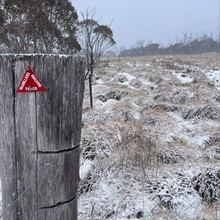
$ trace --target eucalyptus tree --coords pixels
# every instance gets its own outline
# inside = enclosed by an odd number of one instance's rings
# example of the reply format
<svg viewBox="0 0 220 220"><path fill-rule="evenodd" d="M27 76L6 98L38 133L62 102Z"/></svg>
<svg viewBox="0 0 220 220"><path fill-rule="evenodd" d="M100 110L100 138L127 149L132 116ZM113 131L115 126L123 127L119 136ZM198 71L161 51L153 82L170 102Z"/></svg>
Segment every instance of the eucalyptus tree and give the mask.
<svg viewBox="0 0 220 220"><path fill-rule="evenodd" d="M38 52L43 53L73 53L81 49L76 37L76 31L78 19L78 16L76 11L69 0L0 0L0 47L3 51L1 52L22 53Z"/></svg>

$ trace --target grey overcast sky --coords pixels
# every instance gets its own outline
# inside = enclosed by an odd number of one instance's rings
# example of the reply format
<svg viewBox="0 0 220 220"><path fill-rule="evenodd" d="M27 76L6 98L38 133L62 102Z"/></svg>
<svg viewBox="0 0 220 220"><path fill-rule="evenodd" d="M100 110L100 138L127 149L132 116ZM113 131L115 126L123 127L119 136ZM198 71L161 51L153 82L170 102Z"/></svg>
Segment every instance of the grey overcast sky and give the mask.
<svg viewBox="0 0 220 220"><path fill-rule="evenodd" d="M186 32L200 35L204 33L208 34L213 33L214 37L216 37L220 26L220 0L71 0L79 15L81 11L85 11L86 8L96 9L96 19L101 19L99 24L109 24L112 22L111 27L118 47L124 46L128 48L135 44L139 40L145 40L145 42L155 42L166 45L170 43L175 43L176 40L183 39L183 33Z"/></svg>

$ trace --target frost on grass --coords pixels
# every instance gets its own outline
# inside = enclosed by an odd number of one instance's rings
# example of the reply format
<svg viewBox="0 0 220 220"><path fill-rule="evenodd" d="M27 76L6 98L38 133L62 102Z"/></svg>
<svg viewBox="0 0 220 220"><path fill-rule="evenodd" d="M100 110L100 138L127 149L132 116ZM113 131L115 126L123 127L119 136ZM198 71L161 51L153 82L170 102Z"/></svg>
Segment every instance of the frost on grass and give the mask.
<svg viewBox="0 0 220 220"><path fill-rule="evenodd" d="M157 201L158 206L166 208L172 211L175 216L179 219L184 219L191 218L194 216L198 215L201 208L201 200L199 196L196 192L191 186L190 178L181 173L170 173L169 175L165 175L158 179L154 181L149 181L146 189L151 195L153 200Z"/></svg>
<svg viewBox="0 0 220 220"><path fill-rule="evenodd" d="M183 116L184 119L192 119L196 118L203 119L203 118L207 119L216 120L220 120L220 113L219 109L211 106L206 106L202 107L199 107L191 109L185 112Z"/></svg>
<svg viewBox="0 0 220 220"><path fill-rule="evenodd" d="M175 149L176 148L172 149L166 148L165 149L161 149L156 152L157 160L159 162L167 164L172 164L185 161L186 160L186 156L188 160L189 156L187 157L187 156L184 151L177 148Z"/></svg>
<svg viewBox="0 0 220 220"><path fill-rule="evenodd" d="M104 219L121 220L128 219L171 220L220 219L219 175L220 147L220 127L219 122L220 116L219 105L220 101L219 94L218 72L212 68L219 65L219 61L214 54L192 56L121 58L121 61L112 61L105 67L100 68L95 71L93 91L94 97L94 110L88 108L89 98L88 89L85 93L81 149L79 197L79 219L92 220Z"/></svg>
<svg viewBox="0 0 220 220"><path fill-rule="evenodd" d="M207 168L195 176L194 175L192 182L194 188L198 193L203 200L208 203L211 204L214 202L219 202L220 200L220 168Z"/></svg>
<svg viewBox="0 0 220 220"><path fill-rule="evenodd" d="M128 94L128 92L126 91L121 91L115 90L117 91L111 91L104 95L100 95L96 97L100 100L100 101L105 102L110 99L113 99L118 101L120 100Z"/></svg>
<svg viewBox="0 0 220 220"><path fill-rule="evenodd" d="M155 202L147 198L147 194L142 191L143 187L139 181L135 180L135 176L127 171L123 173L118 170L105 170L102 173L102 179L101 177L94 187L94 190L88 193L81 196L79 204L84 207L79 207L80 210L79 215L79 219L137 219L141 218L141 215L147 217L154 207L156 205Z"/></svg>
<svg viewBox="0 0 220 220"><path fill-rule="evenodd" d="M104 126L100 125L98 131L93 127L90 134L83 134L90 138L92 137L92 132L99 134L94 142L93 146L95 146L95 156L90 164L88 161L88 154L86 148L87 142L83 141L82 145L82 163L81 168L83 174L83 168L86 169L84 173L88 173L88 168L90 173L82 176L79 189L80 197L81 212L78 214L82 217L94 219L101 219L110 218L115 219L132 218L130 219L140 218L150 212L154 205L154 201L150 201L144 193L142 183L140 180L144 178L144 169L149 166L152 166L154 162L154 152L156 145L153 139L149 137L148 131L143 130L138 126L134 124L130 125L122 125L118 123L111 126L108 125L109 130L108 131L109 136L103 135L107 132ZM90 142L90 146L89 151L92 146Z"/></svg>

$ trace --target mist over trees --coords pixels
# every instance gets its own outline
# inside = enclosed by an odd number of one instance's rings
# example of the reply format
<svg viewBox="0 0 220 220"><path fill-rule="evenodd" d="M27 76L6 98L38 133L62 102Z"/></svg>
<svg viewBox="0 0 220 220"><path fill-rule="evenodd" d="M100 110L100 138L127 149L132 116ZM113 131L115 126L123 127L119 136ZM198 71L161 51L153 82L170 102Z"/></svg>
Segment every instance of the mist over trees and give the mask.
<svg viewBox="0 0 220 220"><path fill-rule="evenodd" d="M53 53L72 54L81 51L86 55L88 66L87 65L88 72L92 73L94 67L98 62L103 53L112 46L115 42L113 38L113 33L109 25L100 25L98 21L94 19L95 11L87 9L86 13L82 13L82 21L79 21L77 12L72 4L69 0L0 0L0 53Z"/></svg>
<svg viewBox="0 0 220 220"><path fill-rule="evenodd" d="M220 53L220 41L211 35L206 35L196 36L192 34L184 33L183 39L165 47L157 43L148 43L144 40L137 40L136 44L130 49L121 48L116 51L111 51L111 53L107 51L115 42L113 38L113 33L111 29L108 25L100 25L98 21L94 19L94 12L88 12L83 14L82 21L79 21L77 12L69 0L0 0L0 53L57 53L72 54L81 51L86 55L88 66L87 65L88 72L92 72L94 67L102 55L107 52L111 57L114 53L119 56L134 56L157 55L193 54L212 52Z"/></svg>
<svg viewBox="0 0 220 220"><path fill-rule="evenodd" d="M212 36L204 35L194 37L192 34L184 34L184 38L178 42L170 44L169 46L165 47L164 47L157 43L152 43L146 44L144 40L140 40L136 42L134 46L130 49L126 49L120 52L119 56L136 56L157 55L162 55L191 54L198 54L205 53L209 52L220 53L220 43L219 41L214 39Z"/></svg>

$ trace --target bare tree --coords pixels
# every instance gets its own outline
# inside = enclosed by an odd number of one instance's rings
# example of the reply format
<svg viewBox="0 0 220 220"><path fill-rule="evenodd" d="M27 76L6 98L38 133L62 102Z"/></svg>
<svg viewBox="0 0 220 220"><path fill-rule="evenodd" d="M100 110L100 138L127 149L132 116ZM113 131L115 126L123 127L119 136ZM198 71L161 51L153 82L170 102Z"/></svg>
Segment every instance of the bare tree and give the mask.
<svg viewBox="0 0 220 220"><path fill-rule="evenodd" d="M134 48L142 49L143 48L146 46L146 41L144 40L137 40L134 46Z"/></svg>
<svg viewBox="0 0 220 220"><path fill-rule="evenodd" d="M119 60L120 62L121 54L125 49L126 51L126 47L122 46L121 47L117 47L115 46L113 50L115 54L118 58L118 62Z"/></svg>
<svg viewBox="0 0 220 220"><path fill-rule="evenodd" d="M111 29L108 25L100 25L98 21L94 19L95 14L95 10L91 10L87 7L86 11L81 13L83 18L81 22L79 22L78 29L78 37L83 51L86 57L87 61L87 69L86 80L88 77L89 81L90 93L90 107L93 108L92 86L92 79L95 66L99 63L101 57L105 51L115 44L115 40L113 38L113 33Z"/></svg>

